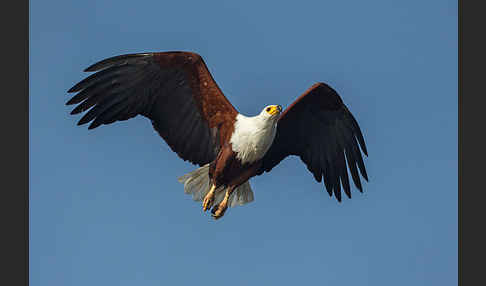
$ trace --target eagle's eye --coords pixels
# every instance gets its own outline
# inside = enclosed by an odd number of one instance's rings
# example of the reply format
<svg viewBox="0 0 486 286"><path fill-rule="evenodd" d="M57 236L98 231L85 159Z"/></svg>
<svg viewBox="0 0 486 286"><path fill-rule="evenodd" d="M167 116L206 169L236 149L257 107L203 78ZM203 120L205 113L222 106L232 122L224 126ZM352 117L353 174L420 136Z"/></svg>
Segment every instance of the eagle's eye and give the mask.
<svg viewBox="0 0 486 286"><path fill-rule="evenodd" d="M271 108L269 107L267 107L266 110L268 112L270 112Z"/></svg>

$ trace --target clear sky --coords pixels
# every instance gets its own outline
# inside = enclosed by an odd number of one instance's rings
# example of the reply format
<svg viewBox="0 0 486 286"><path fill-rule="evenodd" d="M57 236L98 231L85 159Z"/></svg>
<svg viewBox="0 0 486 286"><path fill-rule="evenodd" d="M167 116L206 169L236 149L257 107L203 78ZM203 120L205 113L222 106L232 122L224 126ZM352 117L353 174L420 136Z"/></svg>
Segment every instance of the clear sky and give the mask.
<svg viewBox="0 0 486 286"><path fill-rule="evenodd" d="M336 1L134 1L58 1L30 1L30 282L32 286L83 285L295 285L457 285L457 155L457 1L431 1L348 0ZM71 108L64 105L68 99L67 90L87 75L81 71L98 60L126 53L170 50L194 51L202 55L221 89L241 113L254 116L267 104L288 105L316 81L323 81L335 88L358 121L364 134L369 153L365 161L370 179L361 195L353 185L352 199L344 198L341 204L331 198L297 157L288 158L270 173L251 180L256 200L245 206L229 209L224 218L216 222L185 194L176 179L196 167L179 159L158 136L147 119L140 117L91 130L75 125L82 116L69 116Z"/></svg>

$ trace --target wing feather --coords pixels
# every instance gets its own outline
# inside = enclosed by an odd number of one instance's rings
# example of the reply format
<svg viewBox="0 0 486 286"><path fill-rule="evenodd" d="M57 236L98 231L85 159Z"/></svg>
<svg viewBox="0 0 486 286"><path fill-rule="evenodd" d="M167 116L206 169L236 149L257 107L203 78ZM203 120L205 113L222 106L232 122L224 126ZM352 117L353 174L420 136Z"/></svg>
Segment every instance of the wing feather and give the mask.
<svg viewBox="0 0 486 286"><path fill-rule="evenodd" d="M89 129L141 115L150 119L154 128L170 147L175 152L183 159L202 166L214 159L225 140L229 139L237 112L218 87L203 60L198 54L187 52L161 52L120 55L103 60L88 67L85 72L96 72L87 77L68 90L69 94L77 92L66 105L79 104L72 110L71 114L86 112L77 125L81 125L91 122Z"/></svg>
<svg viewBox="0 0 486 286"><path fill-rule="evenodd" d="M323 180L326 189L330 196L334 195L339 202L342 200L341 189L351 199L351 191L347 168L349 168L351 176L356 187L362 192L362 186L359 174L367 181L368 177L362 156L361 151L367 156L368 154L363 135L355 118L344 104L335 90L323 83L317 83L310 88L289 107L284 111L279 120L275 139L271 147L262 160L262 166L257 174L259 175L270 170L286 157L290 155L298 155L318 182Z"/></svg>

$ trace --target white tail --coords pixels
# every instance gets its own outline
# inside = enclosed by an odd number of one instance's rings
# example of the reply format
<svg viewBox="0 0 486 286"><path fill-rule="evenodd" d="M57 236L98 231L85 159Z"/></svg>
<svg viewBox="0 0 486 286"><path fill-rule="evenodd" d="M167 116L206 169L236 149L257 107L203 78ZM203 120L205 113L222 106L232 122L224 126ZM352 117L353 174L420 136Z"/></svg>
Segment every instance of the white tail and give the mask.
<svg viewBox="0 0 486 286"><path fill-rule="evenodd" d="M209 163L177 179L179 182L184 184L184 193L192 195L194 201L202 201L208 192L210 187L209 170ZM254 200L254 194L248 181L236 188L230 197L229 202L229 206L232 207L239 205L243 205ZM223 186L215 190L215 200L214 205L219 204L223 200L225 192Z"/></svg>

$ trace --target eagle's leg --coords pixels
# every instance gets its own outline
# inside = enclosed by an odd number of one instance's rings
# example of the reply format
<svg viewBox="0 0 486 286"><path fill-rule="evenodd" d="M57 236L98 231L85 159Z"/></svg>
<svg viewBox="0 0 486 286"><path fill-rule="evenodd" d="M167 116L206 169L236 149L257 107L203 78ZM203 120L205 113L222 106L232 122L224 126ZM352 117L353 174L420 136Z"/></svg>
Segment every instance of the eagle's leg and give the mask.
<svg viewBox="0 0 486 286"><path fill-rule="evenodd" d="M212 215L212 217L217 220L223 216L228 207L228 201L231 195L235 188L235 187L231 186L233 187L229 187L226 192L223 200L218 205L214 206L212 210L211 209Z"/></svg>
<svg viewBox="0 0 486 286"><path fill-rule="evenodd" d="M213 183L209 191L204 198L203 203L203 211L205 211L211 208L213 204L215 195L215 191L216 187Z"/></svg>

